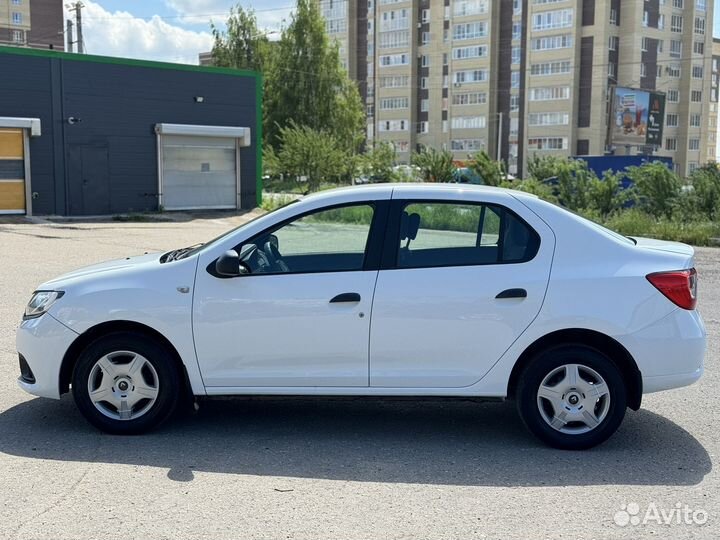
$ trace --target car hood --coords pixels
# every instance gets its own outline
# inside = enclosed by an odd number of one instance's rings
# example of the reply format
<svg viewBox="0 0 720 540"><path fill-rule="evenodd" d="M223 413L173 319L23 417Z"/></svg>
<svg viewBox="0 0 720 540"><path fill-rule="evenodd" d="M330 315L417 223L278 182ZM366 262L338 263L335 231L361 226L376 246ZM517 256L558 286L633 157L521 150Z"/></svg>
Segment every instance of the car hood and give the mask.
<svg viewBox="0 0 720 540"><path fill-rule="evenodd" d="M38 287L39 290L46 289L61 288L63 284L68 284L72 282L76 282L84 278L93 277L102 274L115 271L139 267L138 266L159 264L161 253L151 253L142 255L113 260L108 261L84 267L78 269L59 276L48 281Z"/></svg>
<svg viewBox="0 0 720 540"><path fill-rule="evenodd" d="M666 241L641 237L631 237L636 243L637 247L683 255L691 258L694 254L694 248L691 246L683 243L671 241Z"/></svg>

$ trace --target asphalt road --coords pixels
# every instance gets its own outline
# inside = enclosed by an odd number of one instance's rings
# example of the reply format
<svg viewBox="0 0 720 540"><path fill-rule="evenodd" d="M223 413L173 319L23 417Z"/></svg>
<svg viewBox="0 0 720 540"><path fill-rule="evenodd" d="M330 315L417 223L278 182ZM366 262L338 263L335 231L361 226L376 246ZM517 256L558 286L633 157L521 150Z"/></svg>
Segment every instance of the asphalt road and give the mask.
<svg viewBox="0 0 720 540"><path fill-rule="evenodd" d="M60 402L30 397L16 386L17 366L13 335L25 303L36 284L64 271L109 258L188 245L216 235L237 223L241 218L225 217L172 223L35 224L0 222L0 403L0 538L357 538L717 538L720 530L720 477L713 464L720 456L718 359L720 352L720 250L699 249L700 305L710 336L705 376L696 386L645 397L642 410L628 413L618 433L601 447L585 452L564 452L545 448L525 431L511 403L279 399L235 399L203 403L198 413L183 414L152 435L122 438L98 433L81 418L67 394ZM616 525L632 518L622 508L627 504L640 524ZM685 507L697 517L685 524ZM663 511L673 523L660 524Z"/></svg>

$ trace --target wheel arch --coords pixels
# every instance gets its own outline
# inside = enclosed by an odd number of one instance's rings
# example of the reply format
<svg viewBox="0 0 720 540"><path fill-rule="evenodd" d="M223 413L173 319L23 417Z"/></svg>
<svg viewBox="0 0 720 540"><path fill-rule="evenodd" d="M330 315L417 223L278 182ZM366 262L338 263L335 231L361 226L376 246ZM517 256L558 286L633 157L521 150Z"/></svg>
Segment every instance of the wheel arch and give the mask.
<svg viewBox="0 0 720 540"><path fill-rule="evenodd" d="M174 362L184 386L183 391L192 394L189 376L181 357L176 348L163 334L151 327L134 321L119 320L104 322L91 327L76 338L66 352L62 361L59 378L59 391L61 395L69 391L73 371L80 353L92 343L112 333L123 332L134 332L143 334L161 343L168 351Z"/></svg>
<svg viewBox="0 0 720 540"><path fill-rule="evenodd" d="M611 358L619 368L627 390L628 406L634 410L640 409L642 398L642 376L633 357L623 345L608 335L589 329L574 328L554 331L538 339L525 349L516 362L511 372L508 384L507 397L514 399L520 375L536 354L553 346L574 344L592 347L602 352Z"/></svg>

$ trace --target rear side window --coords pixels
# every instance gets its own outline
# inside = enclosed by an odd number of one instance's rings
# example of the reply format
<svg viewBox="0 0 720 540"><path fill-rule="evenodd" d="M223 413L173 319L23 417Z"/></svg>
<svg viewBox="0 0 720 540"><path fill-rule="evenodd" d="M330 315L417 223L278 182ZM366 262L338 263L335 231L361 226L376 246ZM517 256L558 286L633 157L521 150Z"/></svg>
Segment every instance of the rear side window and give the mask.
<svg viewBox="0 0 720 540"><path fill-rule="evenodd" d="M401 214L397 259L397 267L404 268L480 265L525 262L533 258L539 249L539 235L511 211L496 205L473 204L446 202L421 202L407 204Z"/></svg>

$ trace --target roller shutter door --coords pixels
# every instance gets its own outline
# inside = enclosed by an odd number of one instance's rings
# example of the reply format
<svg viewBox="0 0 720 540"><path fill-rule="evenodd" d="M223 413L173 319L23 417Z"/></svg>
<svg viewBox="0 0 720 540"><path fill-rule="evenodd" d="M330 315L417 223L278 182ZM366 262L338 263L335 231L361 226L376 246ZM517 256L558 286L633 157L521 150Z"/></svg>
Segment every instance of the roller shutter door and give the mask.
<svg viewBox="0 0 720 540"><path fill-rule="evenodd" d="M180 135L160 135L161 154L161 178L162 204L165 209L171 210L194 209L233 209L238 207L238 166L237 139L233 138Z"/></svg>

